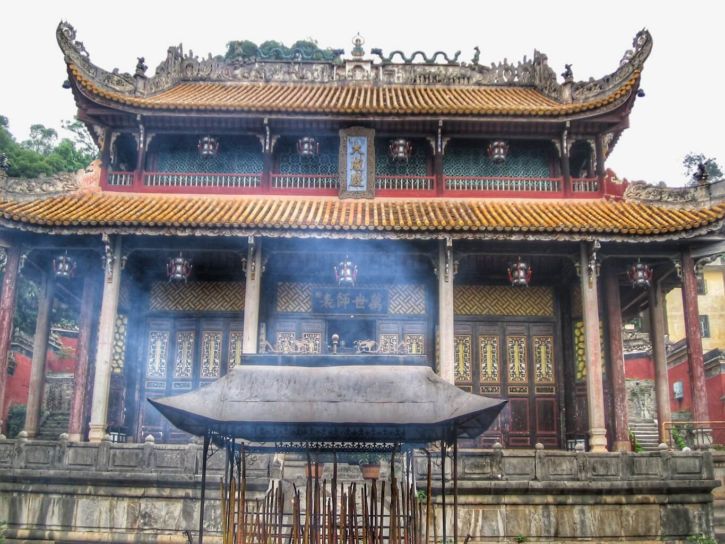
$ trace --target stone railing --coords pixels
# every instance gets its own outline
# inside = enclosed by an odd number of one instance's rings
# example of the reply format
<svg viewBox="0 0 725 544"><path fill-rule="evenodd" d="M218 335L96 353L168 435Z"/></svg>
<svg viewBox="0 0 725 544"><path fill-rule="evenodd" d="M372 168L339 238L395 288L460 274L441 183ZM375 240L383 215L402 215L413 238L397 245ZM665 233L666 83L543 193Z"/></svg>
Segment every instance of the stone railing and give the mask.
<svg viewBox="0 0 725 544"><path fill-rule="evenodd" d="M490 542L513 541L519 534L531 542L565 542L585 539L600 543L619 542L623 540L685 542L689 535L712 534L712 489L717 486L711 453L662 451L641 454L568 452L543 450L460 450L459 455L459 541ZM0 440L0 518L8 523L7 537L13 541L184 543L196 541L200 503L202 448L198 443L175 445L102 443L98 444L51 441ZM267 488L269 478L281 477L303 489L303 461L260 455L248 457L249 492L258 498ZM209 460L205 517L209 542L217 542L220 525L219 486L224 464L224 454L218 451ZM441 536L440 481L437 475L432 485L437 534ZM448 536L452 536L452 481L449 461L447 465ZM418 457L418 489L425 489L425 454ZM340 466L342 480L360 479L357 467ZM434 474L438 473L440 454L433 451ZM332 468L327 464L323 477L329 479Z"/></svg>

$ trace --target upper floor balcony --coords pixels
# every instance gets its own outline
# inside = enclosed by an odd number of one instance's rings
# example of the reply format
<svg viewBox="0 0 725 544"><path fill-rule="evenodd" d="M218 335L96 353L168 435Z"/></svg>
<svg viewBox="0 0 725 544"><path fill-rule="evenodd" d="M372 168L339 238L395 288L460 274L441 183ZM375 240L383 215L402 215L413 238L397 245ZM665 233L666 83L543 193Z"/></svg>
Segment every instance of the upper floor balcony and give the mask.
<svg viewBox="0 0 725 544"><path fill-rule="evenodd" d="M311 137L283 136L266 143L254 136L236 136L204 137L188 135L159 135L151 139L142 152L131 134L121 134L112 144L102 179L103 189L113 191L199 194L265 194L327 196L338 195L340 188L339 157L340 151L339 139L334 136ZM574 142L567 157L561 158L558 145L548 141L453 139L436 148L436 143L424 138L377 137L375 141L375 195L385 197L434 197L579 198L596 198L606 194L618 194L617 188L606 188L602 173L595 171L595 146L588 141Z"/></svg>

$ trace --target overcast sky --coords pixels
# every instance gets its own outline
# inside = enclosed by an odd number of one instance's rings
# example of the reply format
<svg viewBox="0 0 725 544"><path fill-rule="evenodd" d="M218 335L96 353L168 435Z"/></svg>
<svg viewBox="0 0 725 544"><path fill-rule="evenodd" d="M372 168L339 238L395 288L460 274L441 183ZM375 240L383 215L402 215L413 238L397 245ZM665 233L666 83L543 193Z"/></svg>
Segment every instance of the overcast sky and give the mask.
<svg viewBox="0 0 725 544"><path fill-rule="evenodd" d="M659 2L611 0L607 2L566 1L494 2L372 0L343 2L279 1L240 2L133 0L118 2L45 1L5 2L1 17L0 43L3 53L0 93L0 113L9 117L11 130L19 139L26 138L30 124L41 123L59 128L61 120L73 118L75 108L71 92L60 87L66 77L65 66L54 35L60 19L72 23L95 64L109 70L117 66L122 72L133 72L137 56L145 56L152 75L170 45L182 44L200 55L224 53L227 40L249 39L258 43L271 38L289 44L298 39L312 37L323 47L351 49L351 38L359 31L366 40L365 48L379 47L385 50L463 51L460 60L469 61L477 44L481 48L481 64L504 60L517 61L539 49L548 55L550 65L560 74L565 63L572 63L576 80L598 78L613 71L638 30L646 26L653 35L654 49L645 66L641 85L647 95L636 102L629 125L606 164L624 178L680 185L686 181L681 166L682 157L689 151L701 152L725 164L725 110L722 30L725 7L718 1Z"/></svg>

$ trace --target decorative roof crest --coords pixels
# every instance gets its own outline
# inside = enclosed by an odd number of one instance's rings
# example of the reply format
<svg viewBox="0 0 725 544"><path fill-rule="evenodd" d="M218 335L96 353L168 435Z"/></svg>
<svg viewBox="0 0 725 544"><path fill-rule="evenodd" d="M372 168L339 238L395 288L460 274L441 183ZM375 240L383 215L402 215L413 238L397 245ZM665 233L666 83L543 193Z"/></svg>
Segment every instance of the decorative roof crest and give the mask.
<svg viewBox="0 0 725 544"><path fill-rule="evenodd" d="M364 39L359 34L354 37L351 59L342 59L343 50L325 50L328 56L323 59L302 49L261 51L232 60L225 60L222 56L199 58L190 50L185 54L181 45L168 47L166 59L159 64L153 76L147 77L143 57L139 58L134 75L101 69L93 64L82 42L76 40L76 30L66 22L60 22L56 37L68 63L84 77L106 90L127 95L151 95L165 90L180 82L199 81L280 83L285 82L334 84L346 84L353 76L349 70L340 69L344 61L361 62L364 56ZM380 48L371 49L371 54L379 60L372 62L368 80L374 85L479 86L522 86L533 87L552 99L562 102L580 102L608 94L629 80L643 65L651 50L652 38L647 30L642 30L635 37L632 49L626 52L616 71L601 78L574 83L570 65L563 75L564 83L559 83L555 72L548 64L547 55L535 50L532 58L513 63L506 60L486 65L479 64L480 50L477 46L470 63L459 62L460 50L452 56L438 50L430 56L420 50L408 55L397 49L386 56Z"/></svg>

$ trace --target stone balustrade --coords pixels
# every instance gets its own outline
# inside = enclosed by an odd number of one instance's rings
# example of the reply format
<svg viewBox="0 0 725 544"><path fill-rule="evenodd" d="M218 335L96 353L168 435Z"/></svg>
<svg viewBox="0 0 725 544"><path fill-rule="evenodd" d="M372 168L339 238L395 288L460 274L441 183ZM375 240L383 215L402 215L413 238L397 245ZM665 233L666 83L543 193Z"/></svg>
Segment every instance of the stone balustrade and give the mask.
<svg viewBox="0 0 725 544"><path fill-rule="evenodd" d="M685 542L689 535L713 532L712 489L717 486L710 452L593 453L540 450L463 450L459 452L459 542L502 542L524 535L528 542L564 542L584 538L604 543L633 537L642 542ZM96 444L61 441L0 440L0 520L8 520L8 541L59 540L66 542L180 542L196 541L203 448L197 443L179 445L103 443ZM217 452L209 459L208 496L205 517L211 543L219 527L218 489L224 463L223 453ZM247 462L251 492L258 494L267 488L268 477L280 477L280 463L265 455L252 455ZM301 464L289 460L284 469L284 478L305 486L300 474ZM452 535L452 492L450 462L447 466L448 536ZM437 476L433 486L437 522L440 532L440 481ZM425 489L425 455L417 462L419 489ZM354 466L341 470L342 478L359 478ZM434 474L438 471L440 456L433 452ZM331 476L331 467L327 465L323 478Z"/></svg>

